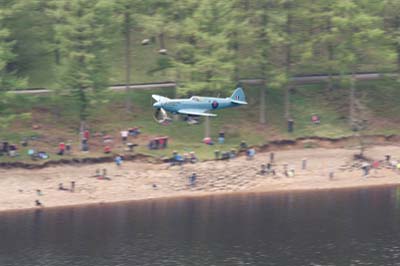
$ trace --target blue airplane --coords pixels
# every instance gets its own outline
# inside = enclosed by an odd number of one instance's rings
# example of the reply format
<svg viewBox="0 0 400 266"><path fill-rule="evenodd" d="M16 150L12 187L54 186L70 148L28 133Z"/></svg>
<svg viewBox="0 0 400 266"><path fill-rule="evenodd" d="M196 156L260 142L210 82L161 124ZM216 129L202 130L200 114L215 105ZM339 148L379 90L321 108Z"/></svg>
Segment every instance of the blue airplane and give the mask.
<svg viewBox="0 0 400 266"><path fill-rule="evenodd" d="M175 114L185 115L189 117L194 117L205 116L207 117L216 116L216 114L210 113L208 111L234 107L247 104L244 92L242 88L238 87L233 93L231 97L223 98L209 97L197 96L193 96L188 99L170 99L166 97L158 95L152 95L152 98L157 101L152 106L157 109L154 118L160 123L165 123L171 121L167 114L167 112Z"/></svg>

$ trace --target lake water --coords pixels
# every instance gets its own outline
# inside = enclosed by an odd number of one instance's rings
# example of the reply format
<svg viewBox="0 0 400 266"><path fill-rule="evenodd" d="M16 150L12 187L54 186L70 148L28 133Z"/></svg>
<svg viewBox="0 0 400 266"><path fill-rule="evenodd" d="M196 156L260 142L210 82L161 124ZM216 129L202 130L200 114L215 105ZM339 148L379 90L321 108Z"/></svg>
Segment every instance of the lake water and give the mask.
<svg viewBox="0 0 400 266"><path fill-rule="evenodd" d="M220 196L191 199L173 199L89 207L71 208L0 214L0 266L64 266L185 265L227 265L281 265L285 266L306 265L400 265L400 190L396 188L379 188L336 191L285 193L265 195L255 194L228 196Z"/></svg>

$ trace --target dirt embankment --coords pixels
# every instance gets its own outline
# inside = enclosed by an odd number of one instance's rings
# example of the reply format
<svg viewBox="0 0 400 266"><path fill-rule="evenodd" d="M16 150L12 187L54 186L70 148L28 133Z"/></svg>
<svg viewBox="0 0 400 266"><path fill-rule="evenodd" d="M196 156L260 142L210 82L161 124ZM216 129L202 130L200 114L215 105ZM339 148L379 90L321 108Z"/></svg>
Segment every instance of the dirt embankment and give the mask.
<svg viewBox="0 0 400 266"><path fill-rule="evenodd" d="M349 146L359 146L361 139L364 145L392 145L400 141L400 135L369 135L367 136L362 136L362 138L358 136L350 136L338 138L316 137L303 137L292 140L275 140L268 143L258 148L261 151L266 151L297 148L317 148L315 147L324 148L345 148Z"/></svg>
<svg viewBox="0 0 400 266"><path fill-rule="evenodd" d="M10 169L11 168L35 169L40 169L52 166L65 165L76 165L93 164L113 162L114 158L113 156L104 156L102 157L93 157L77 158L54 160L49 160L42 163L17 162L4 162L0 163L0 168ZM157 160L151 156L140 154L135 154L133 155L124 155L124 160L129 161L147 161L157 162Z"/></svg>
<svg viewBox="0 0 400 266"><path fill-rule="evenodd" d="M350 136L339 138L333 138L319 137L313 136L315 137L303 137L291 140L290 139L274 140L264 145L255 147L258 152L265 152L279 150L310 148L345 148L351 146L359 146L361 139L359 136ZM46 161L42 163L18 162L4 162L0 163L0 168L4 168L8 169L12 168L35 169L39 169L51 166L64 165L78 165L102 163L112 162L115 159L111 156L104 156L102 157L94 157L76 158ZM400 142L400 135L370 135L362 137L362 142L366 145L393 145ZM157 163L161 163L162 160L143 154L136 154L132 155L124 155L124 161L143 161Z"/></svg>

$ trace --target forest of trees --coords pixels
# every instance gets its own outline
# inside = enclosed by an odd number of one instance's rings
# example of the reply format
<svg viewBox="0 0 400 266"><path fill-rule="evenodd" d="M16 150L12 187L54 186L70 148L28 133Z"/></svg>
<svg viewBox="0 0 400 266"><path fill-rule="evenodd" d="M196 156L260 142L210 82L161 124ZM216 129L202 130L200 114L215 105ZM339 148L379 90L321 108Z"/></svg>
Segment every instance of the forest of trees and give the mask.
<svg viewBox="0 0 400 266"><path fill-rule="evenodd" d="M59 86L56 92L65 91L75 96L79 105L81 120L85 120L90 97L95 98L109 85L112 50L117 42L123 42L124 68L126 72L124 83L135 83L130 74L132 65L139 64L132 56L132 42L143 42L131 36L148 36L149 42L158 42L161 55L153 71L170 71L184 90L189 91L231 89L239 78L256 77L266 80L260 93L262 100L266 89L284 89L288 98L292 85L289 81L292 76L307 73L350 74L365 71L400 71L400 1L396 0L191 0L114 0L0 0L0 91L27 87L26 70L37 64L49 64ZM351 78L348 82L351 94L356 88L356 81ZM51 61L42 60L52 54ZM131 105L127 102L128 112ZM290 115L287 107L286 116ZM260 121L266 120L261 116Z"/></svg>

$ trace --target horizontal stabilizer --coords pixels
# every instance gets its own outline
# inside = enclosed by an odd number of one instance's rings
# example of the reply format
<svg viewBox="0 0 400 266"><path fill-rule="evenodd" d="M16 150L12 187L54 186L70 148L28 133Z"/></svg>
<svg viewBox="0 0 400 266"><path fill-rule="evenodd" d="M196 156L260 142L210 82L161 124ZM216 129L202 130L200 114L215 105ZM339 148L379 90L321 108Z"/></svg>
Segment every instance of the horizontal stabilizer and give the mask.
<svg viewBox="0 0 400 266"><path fill-rule="evenodd" d="M231 99L231 102L237 104L242 105L244 105L249 104L245 101L235 100Z"/></svg>
<svg viewBox="0 0 400 266"><path fill-rule="evenodd" d="M162 96L158 95L154 95L153 93L152 98L158 102L164 102L169 100L169 98Z"/></svg>
<svg viewBox="0 0 400 266"><path fill-rule="evenodd" d="M207 116L212 117L217 116L216 114L208 113L205 112L208 110L198 109L182 109L177 112L180 114L190 115L197 116Z"/></svg>

